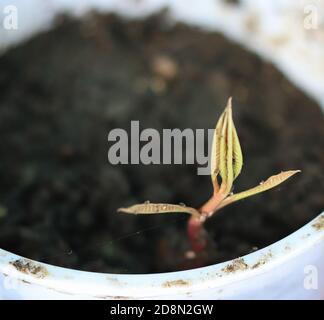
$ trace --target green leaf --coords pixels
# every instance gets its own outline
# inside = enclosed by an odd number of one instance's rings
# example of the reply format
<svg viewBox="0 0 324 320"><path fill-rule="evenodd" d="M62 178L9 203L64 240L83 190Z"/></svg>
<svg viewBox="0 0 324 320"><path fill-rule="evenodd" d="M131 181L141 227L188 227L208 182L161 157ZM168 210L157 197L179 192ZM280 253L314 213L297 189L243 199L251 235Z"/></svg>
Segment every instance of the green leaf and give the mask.
<svg viewBox="0 0 324 320"><path fill-rule="evenodd" d="M257 194L273 188L284 182L286 180L297 173L302 172L299 170L289 170L291 171L280 172L282 173L269 177L265 182L261 182L260 185L242 192L233 195L228 197L222 202L218 208L218 209L237 201Z"/></svg>
<svg viewBox="0 0 324 320"><path fill-rule="evenodd" d="M211 176L214 187L214 193L219 191L217 176L220 175L222 182L221 192L227 194L229 193L232 187L233 181L237 178L241 171L243 164L243 159L242 152L238 136L234 124L232 116L232 98L229 98L227 105L224 111L218 121L214 133L212 146L211 163Z"/></svg>

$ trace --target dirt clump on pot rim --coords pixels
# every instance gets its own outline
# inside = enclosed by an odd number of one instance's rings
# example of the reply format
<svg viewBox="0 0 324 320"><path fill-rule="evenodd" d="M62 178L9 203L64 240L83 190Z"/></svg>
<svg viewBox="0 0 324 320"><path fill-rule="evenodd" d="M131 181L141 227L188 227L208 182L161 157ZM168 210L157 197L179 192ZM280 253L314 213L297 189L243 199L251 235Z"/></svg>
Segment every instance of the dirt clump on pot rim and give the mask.
<svg viewBox="0 0 324 320"><path fill-rule="evenodd" d="M38 263L33 262L26 259L18 259L10 263L13 266L19 271L26 274L31 275L37 278L45 278L48 274L48 272L46 268Z"/></svg>

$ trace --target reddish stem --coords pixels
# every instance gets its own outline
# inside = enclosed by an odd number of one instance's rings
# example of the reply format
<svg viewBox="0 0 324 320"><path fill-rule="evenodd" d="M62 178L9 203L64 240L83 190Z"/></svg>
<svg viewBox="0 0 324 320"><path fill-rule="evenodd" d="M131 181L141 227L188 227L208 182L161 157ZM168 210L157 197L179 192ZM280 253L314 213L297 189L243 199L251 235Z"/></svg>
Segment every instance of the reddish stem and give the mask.
<svg viewBox="0 0 324 320"><path fill-rule="evenodd" d="M191 246L192 250L197 254L198 254L204 251L207 245L207 233L204 227L204 220L199 217L192 216L189 220L188 222L187 229L188 236Z"/></svg>
<svg viewBox="0 0 324 320"><path fill-rule="evenodd" d="M198 217L192 215L188 222L187 229L188 236L191 246L192 250L197 254L202 253L206 249L208 242L208 236L207 232L204 227L204 223L208 217L209 217L216 211L218 206L222 202L225 197L222 193L215 193L199 210L202 216Z"/></svg>

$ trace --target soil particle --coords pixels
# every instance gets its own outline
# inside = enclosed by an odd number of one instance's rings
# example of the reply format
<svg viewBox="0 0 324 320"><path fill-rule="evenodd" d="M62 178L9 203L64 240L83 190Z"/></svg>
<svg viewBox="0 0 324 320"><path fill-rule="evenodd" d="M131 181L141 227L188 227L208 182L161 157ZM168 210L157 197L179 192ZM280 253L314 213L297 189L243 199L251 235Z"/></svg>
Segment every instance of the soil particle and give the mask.
<svg viewBox="0 0 324 320"><path fill-rule="evenodd" d="M153 72L158 76L161 77L166 80L170 80L176 77L176 76L178 72L178 67L176 63L171 57L163 55L158 55L153 58L152 65Z"/></svg>
<svg viewBox="0 0 324 320"><path fill-rule="evenodd" d="M26 259L19 259L9 263L12 265L19 271L26 274L31 275L37 278L45 278L48 274L48 272L46 268L37 263L30 261Z"/></svg>
<svg viewBox="0 0 324 320"><path fill-rule="evenodd" d="M252 34L258 32L260 24L259 17L256 13L251 13L250 15L246 17L245 24L246 29Z"/></svg>
<svg viewBox="0 0 324 320"><path fill-rule="evenodd" d="M162 287L170 287L183 286L187 286L191 283L188 281L184 281L186 280L178 279L180 280L168 281L162 284Z"/></svg>
<svg viewBox="0 0 324 320"><path fill-rule="evenodd" d="M253 269L255 269L266 264L273 256L272 252L270 250L269 252L265 254L262 258L251 267Z"/></svg>
<svg viewBox="0 0 324 320"><path fill-rule="evenodd" d="M322 216L324 215L320 216L316 222L312 225L315 229L319 231L323 231L324 229L324 216Z"/></svg>
<svg viewBox="0 0 324 320"><path fill-rule="evenodd" d="M249 268L248 264L246 264L243 258L239 258L234 260L223 268L222 271L226 273L234 273L238 271L245 270Z"/></svg>

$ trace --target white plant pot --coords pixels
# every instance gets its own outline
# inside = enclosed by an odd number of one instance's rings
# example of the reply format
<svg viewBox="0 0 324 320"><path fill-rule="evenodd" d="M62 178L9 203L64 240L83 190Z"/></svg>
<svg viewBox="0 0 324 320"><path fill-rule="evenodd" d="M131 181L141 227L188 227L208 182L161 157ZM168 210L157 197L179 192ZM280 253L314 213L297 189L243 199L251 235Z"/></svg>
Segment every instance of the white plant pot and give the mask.
<svg viewBox="0 0 324 320"><path fill-rule="evenodd" d="M186 271L156 274L131 275L94 273L62 268L30 260L0 249L0 298L5 299L233 299L324 299L324 212L312 221L291 235L263 249L234 260L206 267ZM106 11L112 11L129 16L142 16L157 10L167 3L171 9L171 15L176 19L207 28L220 31L274 62L282 71L304 90L324 106L324 63L321 58L324 52L324 46L317 38L324 34L321 28L315 38L308 37L301 42L300 37L295 37L295 29L286 28L287 18L290 24L300 25L300 16L295 12L300 9L294 0L276 1L261 0L252 4L250 0L245 0L241 9L225 5L223 1L155 0L105 0L80 1L66 0L4 0L0 7L1 12L7 4L16 5L18 12L18 30L5 30L0 27L0 48L5 49L28 38L35 33L50 27L53 17L62 10L67 10L73 13L81 14L91 7ZM261 18L258 33L252 42L246 22L251 12ZM273 46L273 37L287 36L290 29L291 40L282 47ZM299 49L304 53L291 60L289 54ZM305 7L307 1L301 1Z"/></svg>

